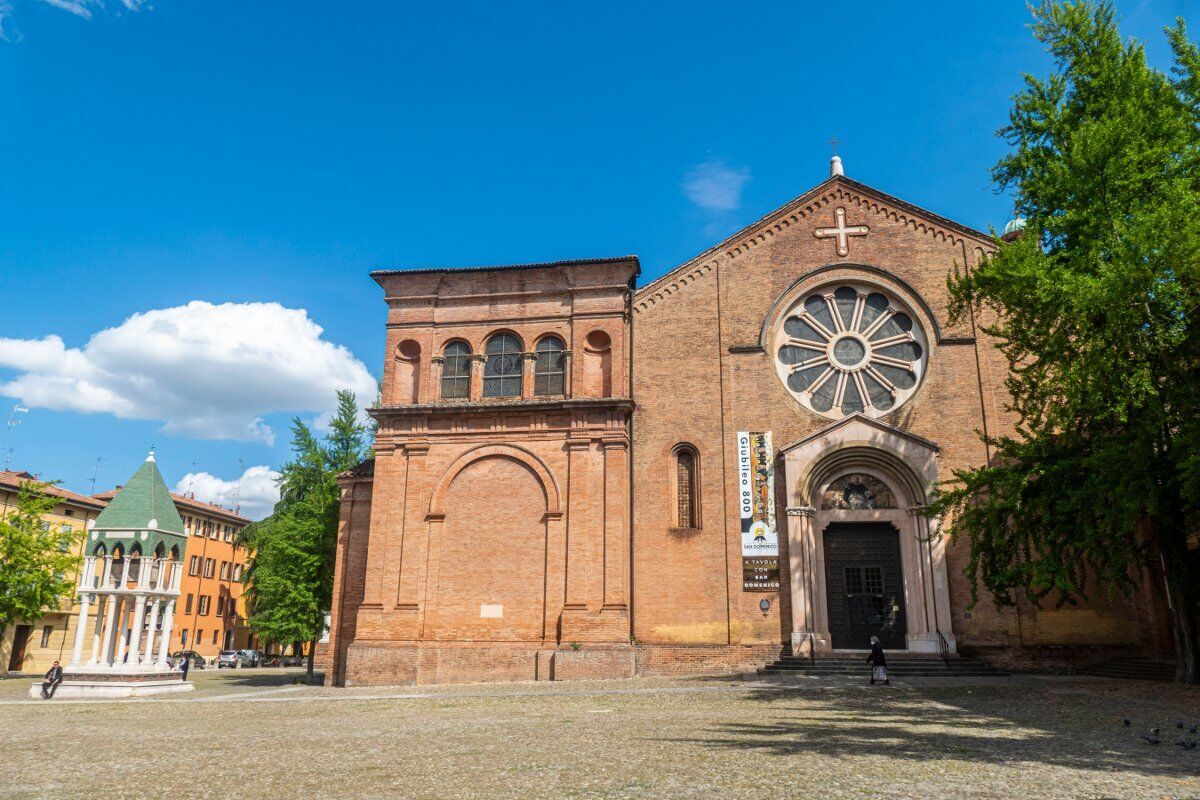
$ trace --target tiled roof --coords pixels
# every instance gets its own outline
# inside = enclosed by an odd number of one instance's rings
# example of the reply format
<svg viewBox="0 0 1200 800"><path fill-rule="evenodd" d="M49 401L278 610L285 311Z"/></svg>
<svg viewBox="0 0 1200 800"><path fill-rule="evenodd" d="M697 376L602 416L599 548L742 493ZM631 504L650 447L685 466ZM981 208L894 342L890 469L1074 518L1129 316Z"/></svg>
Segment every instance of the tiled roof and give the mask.
<svg viewBox="0 0 1200 800"><path fill-rule="evenodd" d="M200 513L204 513L223 517L242 524L249 524L251 520L230 509L220 505L203 501L181 494L171 492L170 496L175 503L177 507L182 506L187 509ZM121 487L93 495L94 499L103 503L112 499Z"/></svg>
<svg viewBox="0 0 1200 800"><path fill-rule="evenodd" d="M125 485L118 491L96 520L94 529L133 529L146 528L153 520L155 529L174 533L183 534L184 528L182 520L152 456L147 458Z"/></svg>
<svg viewBox="0 0 1200 800"><path fill-rule="evenodd" d="M95 498L69 491L53 485L47 485L43 491L47 494L62 499L64 503L82 506L87 508L99 510L104 508L108 503L104 500ZM36 477L27 472L21 471L0 470L0 487L14 491L19 491L23 484L37 481Z"/></svg>
<svg viewBox="0 0 1200 800"><path fill-rule="evenodd" d="M339 478L353 478L372 477L374 473L375 463L375 458L371 457L361 462L350 469L343 472L338 475Z"/></svg>

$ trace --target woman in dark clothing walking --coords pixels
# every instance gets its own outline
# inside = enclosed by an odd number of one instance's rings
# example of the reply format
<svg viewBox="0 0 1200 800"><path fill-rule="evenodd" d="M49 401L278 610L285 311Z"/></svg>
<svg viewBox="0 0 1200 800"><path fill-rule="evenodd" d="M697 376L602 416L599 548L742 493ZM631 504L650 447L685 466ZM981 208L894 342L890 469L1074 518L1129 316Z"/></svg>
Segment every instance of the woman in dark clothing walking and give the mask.
<svg viewBox="0 0 1200 800"><path fill-rule="evenodd" d="M890 685L890 680L887 674L885 656L880 642L877 637L871 637L870 641L871 645L871 650L866 660L872 666L872 670L870 684L874 685L877 681L881 681L885 685Z"/></svg>

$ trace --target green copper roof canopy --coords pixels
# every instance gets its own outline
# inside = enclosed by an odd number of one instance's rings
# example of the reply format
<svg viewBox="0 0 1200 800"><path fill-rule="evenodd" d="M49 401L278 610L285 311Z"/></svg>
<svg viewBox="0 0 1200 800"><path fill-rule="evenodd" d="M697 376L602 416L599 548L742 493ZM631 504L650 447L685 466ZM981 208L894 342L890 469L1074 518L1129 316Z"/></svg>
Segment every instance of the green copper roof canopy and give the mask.
<svg viewBox="0 0 1200 800"><path fill-rule="evenodd" d="M184 524L157 467L153 451L130 479L115 495L104 510L99 514L91 528L93 534L111 531L133 531L146 532L147 536L135 536L130 544L140 540L144 547L143 551L148 557L160 541L164 541L169 550L172 544L180 544L172 535L184 538ZM129 536L104 536L105 539L123 539Z"/></svg>

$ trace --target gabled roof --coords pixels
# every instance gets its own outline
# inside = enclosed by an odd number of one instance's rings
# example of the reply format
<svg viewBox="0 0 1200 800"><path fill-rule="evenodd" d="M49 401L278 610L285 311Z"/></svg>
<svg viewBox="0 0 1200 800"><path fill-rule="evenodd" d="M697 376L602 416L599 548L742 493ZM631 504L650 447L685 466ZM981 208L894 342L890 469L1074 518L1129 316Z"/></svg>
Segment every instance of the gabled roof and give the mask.
<svg viewBox="0 0 1200 800"><path fill-rule="evenodd" d="M808 443L821 438L836 430L852 423L857 422L876 429L882 432L898 436L913 442L935 453L941 451L937 443L892 424L879 419L872 418L860 412L855 412L832 422L816 431L802 438L779 449L781 454L798 448Z"/></svg>
<svg viewBox="0 0 1200 800"><path fill-rule="evenodd" d="M58 498L65 504L74 505L96 510L102 509L107 505L104 501L66 490L54 485L45 485L40 489L44 494ZM26 483L38 483L37 477L28 472L20 471L0 470L0 489L18 492Z"/></svg>
<svg viewBox="0 0 1200 800"><path fill-rule="evenodd" d="M169 493L178 510L181 506L185 510L200 514L205 514L226 519L241 524L248 525L252 520L239 514L234 510L217 504L199 500L193 497L173 492ZM97 500L107 504L123 487L119 486L115 488L91 496Z"/></svg>
<svg viewBox="0 0 1200 800"><path fill-rule="evenodd" d="M122 488L117 491L108 505L95 520L93 530L146 530L150 529L183 535L184 527L180 515L151 454Z"/></svg>
<svg viewBox="0 0 1200 800"><path fill-rule="evenodd" d="M660 286L712 259L718 254L731 249L759 228L774 222L779 218L792 213L838 186L860 193L870 195L895 210L914 216L920 217L939 227L953 231L960 235L977 241L985 246L994 246L994 238L989 234L961 224L842 175L835 175L781 206L771 211L703 252L635 291L634 301L652 292Z"/></svg>

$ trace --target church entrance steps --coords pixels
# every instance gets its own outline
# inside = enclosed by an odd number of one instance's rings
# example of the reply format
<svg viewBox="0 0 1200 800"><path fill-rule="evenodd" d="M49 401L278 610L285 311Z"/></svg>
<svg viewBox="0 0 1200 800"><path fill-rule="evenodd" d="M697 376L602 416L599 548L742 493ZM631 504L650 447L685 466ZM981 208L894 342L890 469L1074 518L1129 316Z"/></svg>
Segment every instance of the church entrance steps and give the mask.
<svg viewBox="0 0 1200 800"><path fill-rule="evenodd" d="M980 660L958 656L944 660L937 656L914 653L894 652L887 654L887 667L890 675L898 677L932 677L941 676L964 677L1003 677L1009 674L999 670ZM811 675L867 675L870 667L865 663L866 651L861 654L837 653L826 655L819 655L812 659L787 655L759 670L759 674L776 674L799 673Z"/></svg>
<svg viewBox="0 0 1200 800"><path fill-rule="evenodd" d="M1117 679L1128 679L1167 682L1174 680L1176 665L1173 660L1144 659L1128 658L1092 665L1079 670L1076 674Z"/></svg>

